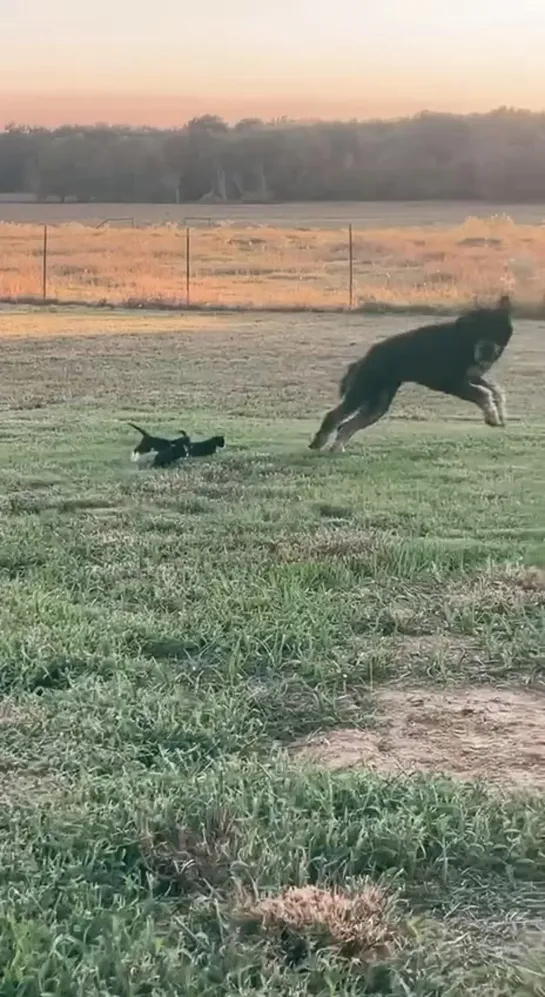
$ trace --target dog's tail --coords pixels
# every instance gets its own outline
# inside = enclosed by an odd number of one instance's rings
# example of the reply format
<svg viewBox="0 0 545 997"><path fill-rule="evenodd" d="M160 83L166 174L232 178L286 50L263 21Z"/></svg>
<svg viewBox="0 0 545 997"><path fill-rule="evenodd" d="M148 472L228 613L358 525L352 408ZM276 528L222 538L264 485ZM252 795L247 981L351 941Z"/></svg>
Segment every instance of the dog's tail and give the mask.
<svg viewBox="0 0 545 997"><path fill-rule="evenodd" d="M135 429L138 432L145 437L150 435L143 429L135 424L129 421L128 425Z"/></svg>

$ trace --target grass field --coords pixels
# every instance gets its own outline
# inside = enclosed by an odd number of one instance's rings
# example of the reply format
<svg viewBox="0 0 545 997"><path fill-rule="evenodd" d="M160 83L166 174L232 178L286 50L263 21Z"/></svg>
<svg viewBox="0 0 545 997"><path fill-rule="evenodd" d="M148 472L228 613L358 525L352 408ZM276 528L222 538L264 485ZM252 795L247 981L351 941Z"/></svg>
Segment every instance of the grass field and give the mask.
<svg viewBox="0 0 545 997"><path fill-rule="evenodd" d="M48 226L46 296L50 300L140 306L155 304L242 308L318 309L347 308L350 302L349 238L346 224L330 219L316 225L293 212L291 227L281 218L274 224L244 217L238 224L191 225L188 293L186 231L177 225L126 227L115 225L96 227L79 223ZM404 223L394 228L391 217L372 227L355 224L353 235L352 304L355 308L386 310L459 309L477 299L486 300L508 286L519 308L541 313L545 307L545 227L541 224L518 224L507 217L473 218L448 226ZM43 230L40 226L0 222L0 299L11 301L38 299L43 295Z"/></svg>
<svg viewBox="0 0 545 997"><path fill-rule="evenodd" d="M401 392L390 418L359 437L344 456L314 455L306 447L344 366L373 338L407 326L401 318L102 313L66 311L1 311L0 598L0 997L199 997L392 994L401 997L541 997L545 991L545 607L544 324L521 321L498 374L507 388L512 421L505 430L490 430L471 407L409 388ZM167 472L139 470L127 460L135 439L129 418L160 433L185 428L197 437L224 430L228 442L223 454Z"/></svg>

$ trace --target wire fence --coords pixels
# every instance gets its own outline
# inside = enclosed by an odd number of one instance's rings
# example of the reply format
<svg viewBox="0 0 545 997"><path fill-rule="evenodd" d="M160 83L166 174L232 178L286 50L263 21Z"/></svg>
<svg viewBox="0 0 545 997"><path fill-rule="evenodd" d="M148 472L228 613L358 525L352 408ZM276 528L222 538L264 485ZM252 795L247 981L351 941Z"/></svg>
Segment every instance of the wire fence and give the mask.
<svg viewBox="0 0 545 997"><path fill-rule="evenodd" d="M118 304L154 302L182 306L317 306L337 305L352 308L354 303L354 275L353 228L289 230L285 228L216 226L113 227L107 226L28 226L0 225L0 298L34 297L41 300L100 302Z"/></svg>
<svg viewBox="0 0 545 997"><path fill-rule="evenodd" d="M73 223L38 225L0 223L0 296L1 300L181 308L185 307L313 309L351 309L369 305L394 306L456 307L495 294L504 281L515 282L525 300L543 301L545 282L545 229L537 226L520 226L508 221L469 219L460 226L438 229L408 227L358 230L351 222L341 227L292 227L263 224L204 223L155 225L113 224L111 218L107 224L91 225Z"/></svg>

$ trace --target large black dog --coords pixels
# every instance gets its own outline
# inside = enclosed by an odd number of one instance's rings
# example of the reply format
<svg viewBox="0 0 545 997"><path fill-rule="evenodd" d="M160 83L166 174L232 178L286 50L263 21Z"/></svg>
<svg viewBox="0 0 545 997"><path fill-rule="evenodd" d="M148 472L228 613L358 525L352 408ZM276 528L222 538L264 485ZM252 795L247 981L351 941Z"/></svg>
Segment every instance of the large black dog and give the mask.
<svg viewBox="0 0 545 997"><path fill-rule="evenodd" d="M311 449L321 450L334 432L337 432L331 450L341 450L354 433L373 424L387 412L400 386L406 382L412 382L475 404L482 410L485 422L491 426L506 425L505 395L500 387L484 376L503 353L512 335L510 298L504 294L495 307L473 309L452 321L423 326L391 337L373 345L361 359L351 364L340 383L341 403L328 412L310 445Z"/></svg>

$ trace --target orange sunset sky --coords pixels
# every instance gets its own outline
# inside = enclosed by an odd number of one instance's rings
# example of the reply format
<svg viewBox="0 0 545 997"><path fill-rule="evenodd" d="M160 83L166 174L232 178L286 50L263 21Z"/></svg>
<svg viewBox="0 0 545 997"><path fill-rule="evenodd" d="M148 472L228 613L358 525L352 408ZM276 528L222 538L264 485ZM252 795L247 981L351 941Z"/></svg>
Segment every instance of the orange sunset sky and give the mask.
<svg viewBox="0 0 545 997"><path fill-rule="evenodd" d="M503 105L545 110L545 0L305 0L107 0L78 5L72 0L0 0L2 59L0 65L0 128L11 120L34 124L117 122L163 126L180 125L193 116L211 111L232 121L244 116L346 117L398 116L422 110L480 111Z"/></svg>

